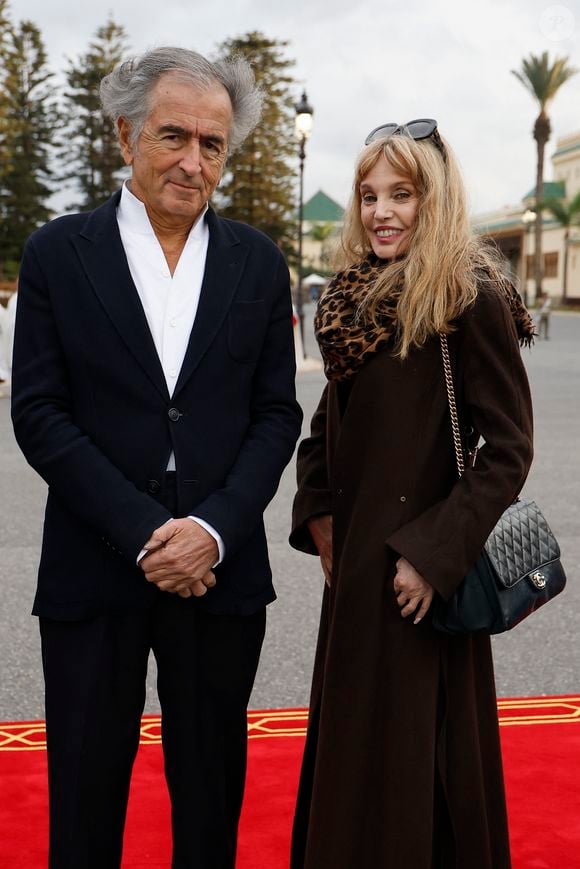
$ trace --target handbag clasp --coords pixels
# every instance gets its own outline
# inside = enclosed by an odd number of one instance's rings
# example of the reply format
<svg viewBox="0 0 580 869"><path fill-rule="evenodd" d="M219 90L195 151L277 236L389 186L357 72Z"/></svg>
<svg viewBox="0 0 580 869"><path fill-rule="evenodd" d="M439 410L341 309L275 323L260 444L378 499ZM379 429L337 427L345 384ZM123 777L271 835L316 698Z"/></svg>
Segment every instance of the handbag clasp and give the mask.
<svg viewBox="0 0 580 869"><path fill-rule="evenodd" d="M545 589L547 582L545 577L542 573L538 571L531 575L531 580L535 587L539 589Z"/></svg>

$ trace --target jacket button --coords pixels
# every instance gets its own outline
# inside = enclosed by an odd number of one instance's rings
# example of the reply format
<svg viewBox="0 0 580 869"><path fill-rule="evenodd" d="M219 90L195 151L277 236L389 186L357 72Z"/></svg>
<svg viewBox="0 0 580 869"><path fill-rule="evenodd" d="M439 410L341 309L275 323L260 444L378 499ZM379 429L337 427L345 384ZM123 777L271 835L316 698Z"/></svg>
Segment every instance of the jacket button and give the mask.
<svg viewBox="0 0 580 869"><path fill-rule="evenodd" d="M147 482L146 489L147 493L154 495L159 492L161 487L159 482L156 480L150 480Z"/></svg>
<svg viewBox="0 0 580 869"><path fill-rule="evenodd" d="M170 408L168 412L168 416L171 421L175 422L179 420L181 414L177 408Z"/></svg>
<svg viewBox="0 0 580 869"><path fill-rule="evenodd" d="M406 500L406 496L402 495L401 497L400 495L400 501L404 503L407 499Z"/></svg>
<svg viewBox="0 0 580 869"><path fill-rule="evenodd" d="M343 493L343 489L341 488L337 488L336 493L338 495L342 495Z"/></svg>

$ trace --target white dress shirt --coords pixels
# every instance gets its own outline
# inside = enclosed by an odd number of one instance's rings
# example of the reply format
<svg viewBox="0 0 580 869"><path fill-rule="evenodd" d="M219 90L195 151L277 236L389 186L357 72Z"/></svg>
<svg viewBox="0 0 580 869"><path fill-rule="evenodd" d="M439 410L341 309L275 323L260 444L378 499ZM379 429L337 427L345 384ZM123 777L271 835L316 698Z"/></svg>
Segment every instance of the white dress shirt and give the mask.
<svg viewBox="0 0 580 869"><path fill-rule="evenodd" d="M183 363L200 298L209 241L209 230L205 220L206 206L192 227L176 268L172 276L162 249L148 217L144 203L132 194L124 183L117 211L117 221L130 272L141 301L153 340L162 366L170 396L172 396ZM219 563L223 560L225 549L222 538L212 526L195 516L190 516L215 538L219 551ZM176 469L174 452L172 452L167 467L169 471ZM144 556L144 552L139 555L138 561Z"/></svg>

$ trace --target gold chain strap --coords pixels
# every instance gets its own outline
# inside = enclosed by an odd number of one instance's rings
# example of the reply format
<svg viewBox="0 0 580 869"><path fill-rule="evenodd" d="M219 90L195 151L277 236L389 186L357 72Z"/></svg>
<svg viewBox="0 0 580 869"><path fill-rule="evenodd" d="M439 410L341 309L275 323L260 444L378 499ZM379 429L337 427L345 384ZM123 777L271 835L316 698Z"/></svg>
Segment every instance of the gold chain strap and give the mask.
<svg viewBox="0 0 580 869"><path fill-rule="evenodd" d="M452 429L454 444L458 476L460 477L464 474L465 467L456 402L447 338L446 334L439 334L446 386Z"/></svg>

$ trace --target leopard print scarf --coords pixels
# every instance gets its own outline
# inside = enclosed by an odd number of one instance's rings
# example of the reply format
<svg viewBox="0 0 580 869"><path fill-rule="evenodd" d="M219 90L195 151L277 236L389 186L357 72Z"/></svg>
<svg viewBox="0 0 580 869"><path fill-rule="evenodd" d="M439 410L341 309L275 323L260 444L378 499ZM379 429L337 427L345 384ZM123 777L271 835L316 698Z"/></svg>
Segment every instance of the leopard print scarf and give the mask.
<svg viewBox="0 0 580 869"><path fill-rule="evenodd" d="M326 377L330 380L347 380L353 376L368 358L389 345L393 346L397 327L396 316L397 305L401 290L396 290L378 306L376 316L377 326L356 315L370 285L375 281L386 263L370 251L363 261L336 274L324 292L319 302L314 321L315 333L323 359ZM507 280L500 285L514 319L521 344L531 344L534 336L534 325L531 317L512 283Z"/></svg>

